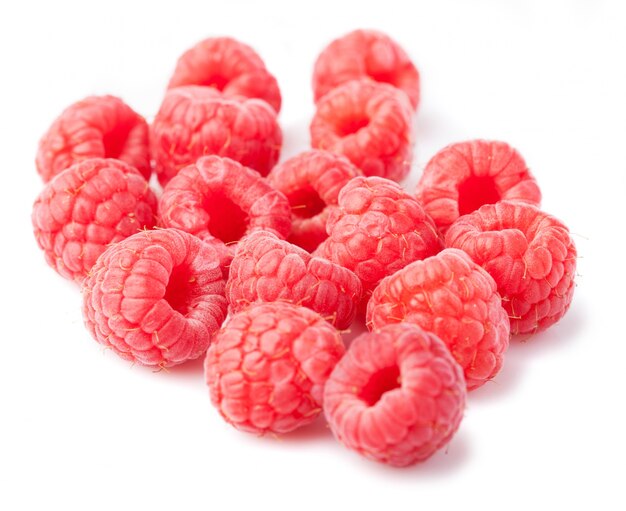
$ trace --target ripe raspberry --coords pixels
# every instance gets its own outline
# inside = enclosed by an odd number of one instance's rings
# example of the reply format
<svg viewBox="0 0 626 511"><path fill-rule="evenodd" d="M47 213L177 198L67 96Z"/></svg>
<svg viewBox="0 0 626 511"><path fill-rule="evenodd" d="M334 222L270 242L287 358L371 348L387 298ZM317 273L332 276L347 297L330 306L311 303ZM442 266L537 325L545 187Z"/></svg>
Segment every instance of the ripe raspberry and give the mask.
<svg viewBox="0 0 626 511"><path fill-rule="evenodd" d="M253 302L262 301L268 302L281 301L292 302L309 308L321 314L338 328L347 328L353 321L360 298L362 289L359 279L351 271L324 259L313 257L303 249L279 239L269 232L257 231L244 238L239 244L230 268L226 291L231 311L238 312Z"/></svg>
<svg viewBox="0 0 626 511"><path fill-rule="evenodd" d="M411 107L404 94L392 86L367 80L358 80L345 83L329 92L317 103L317 110L310 126L311 142L314 148L326 150L345 156L368 176L380 176L399 181L409 173L411 158L411 115Z"/></svg>
<svg viewBox="0 0 626 511"><path fill-rule="evenodd" d="M321 411L324 384L333 368L345 351L338 331L313 311L292 304L276 302L256 304L230 317L213 339L205 360L205 376L210 389L211 400L225 420L240 430L261 434L268 432L286 433L313 421Z"/></svg>
<svg viewBox="0 0 626 511"><path fill-rule="evenodd" d="M91 96L68 106L53 123L40 141L36 161L37 169L45 183L73 164L89 158L113 158L121 160L135 167L148 180L151 173L148 136L149 130L145 119L134 111L119 98L109 95L105 96Z"/></svg>
<svg viewBox="0 0 626 511"><path fill-rule="evenodd" d="M327 237L326 222L329 211L336 207L340 189L352 178L362 174L360 170L354 166L344 157L320 150L310 150L302 153L277 165L268 175L269 182L286 196L292 208L293 215L291 232L287 240L311 252Z"/></svg>
<svg viewBox="0 0 626 511"><path fill-rule="evenodd" d="M385 34L374 30L355 30L331 42L320 54L315 64L313 76L313 88L316 101L334 88L348 81L363 78L369 78L375 81L390 84L405 92L409 98L414 110L418 106L420 95L419 73L404 50L393 40Z"/></svg>
<svg viewBox="0 0 626 511"><path fill-rule="evenodd" d="M362 334L353 341L345 355L336 366L326 384L324 394L324 412L331 429L338 440L367 458L397 466L407 466L426 459L450 441L461 421L465 404L466 392L462 369L454 360L443 342L436 336L408 323L387 326L375 332Z"/></svg>
<svg viewBox="0 0 626 511"><path fill-rule="evenodd" d="M563 223L533 206L519 202L502 201L492 205L488 204L468 215L461 217L451 226L446 235L446 246L460 248L466 252L494 278L503 301L503 305L510 317L512 334L532 333L546 328L556 322L567 312L573 296L576 261L576 248L567 228Z"/></svg>
<svg viewBox="0 0 626 511"><path fill-rule="evenodd" d="M173 75L170 80L168 88L172 88L187 85L197 85L213 87L229 97L236 96L262 99L272 106L276 112L280 112L281 96L277 81L267 70L264 63L258 54L249 46L229 37L216 37L203 40L188 50L179 58Z"/></svg>
<svg viewBox="0 0 626 511"><path fill-rule="evenodd" d="M375 286L385 277L394 273L413 261L433 255L441 250L442 244L433 222L416 199L408 194L397 184L389 180L377 177L356 177L343 187L339 195L339 208L330 212L327 224L329 238L322 243L314 253L354 272L362 282L364 293L362 303L364 307Z"/></svg>
<svg viewBox="0 0 626 511"><path fill-rule="evenodd" d="M268 230L283 238L289 234L291 223L291 213L288 201L282 193L276 190L262 177L256 172L231 159L214 156L201 157L196 163L184 168L166 185L158 203L161 226L177 228L192 234L213 245L220 255L223 265L229 264L234 254L236 243L246 234L259 229Z"/></svg>
<svg viewBox="0 0 626 511"><path fill-rule="evenodd" d="M282 135L274 110L263 101L256 99L238 100L228 99L212 88L200 86L184 86L168 90L151 129L152 154L156 161L155 171L163 186L182 168L195 162L201 156L213 154L231 158L257 171L265 176L278 160L282 141Z"/></svg>
<svg viewBox="0 0 626 511"><path fill-rule="evenodd" d="M142 175L134 168L120 160L93 158L75 164L59 174L49 182L33 204L32 221L35 237L49 265L66 278L81 282L108 245L124 239L142 229L154 227L155 222L156 198Z"/></svg>
<svg viewBox="0 0 626 511"><path fill-rule="evenodd" d="M208 347L211 335L218 330L226 315L227 304L224 294L224 283L216 251L194 236L175 229L164 229L138 233L108 248L99 258L85 283L83 291L83 313L86 326L96 340L124 359L150 366L167 367L200 357Z"/></svg>
<svg viewBox="0 0 626 511"><path fill-rule="evenodd" d="M437 153L428 163L417 187L417 197L443 234L459 216L473 212L484 204L491 204L503 199L518 200L539 206L541 199L540 189L519 152L504 142L479 140L473 140L449 145Z"/></svg>
<svg viewBox="0 0 626 511"><path fill-rule="evenodd" d="M509 343L509 319L496 288L496 284L489 274L469 258L464 252L454 249L446 249L435 256L409 264L394 274L382 280L375 290L367 305L367 320L370 330L380 329L386 325L405 321L416 324L425 330L431 332L444 341L453 356L463 369L469 390L479 387L497 374L501 367L504 355Z"/></svg>

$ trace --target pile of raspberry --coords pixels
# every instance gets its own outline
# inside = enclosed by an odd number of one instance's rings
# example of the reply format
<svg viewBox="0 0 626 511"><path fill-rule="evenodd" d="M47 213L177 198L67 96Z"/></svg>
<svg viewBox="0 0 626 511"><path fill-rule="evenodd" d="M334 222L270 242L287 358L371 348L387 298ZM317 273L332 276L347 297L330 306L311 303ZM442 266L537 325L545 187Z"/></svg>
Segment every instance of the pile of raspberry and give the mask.
<svg viewBox="0 0 626 511"><path fill-rule="evenodd" d="M282 131L278 119L282 96L276 79L253 48L229 37L206 38L179 58L157 114L150 124L117 96L90 96L67 107L41 138L35 165L45 184L34 204L32 218L35 237L50 267L82 288L84 324L95 340L127 361L163 369L202 357L211 401L225 421L244 432L285 434L323 417L334 435L342 444L370 459L402 467L426 460L449 442L461 424L468 392L487 383L500 372L511 337L526 340L560 320L569 308L573 291L577 252L566 225L540 209L540 188L519 152L503 141L474 140L452 143L435 154L423 170L416 191L400 186L412 167L415 117L420 101L420 74L405 50L389 36L374 30L356 30L330 43L317 58L312 79L316 110L310 124L311 148L281 162ZM349 328L354 324L368 331L352 339Z"/></svg>

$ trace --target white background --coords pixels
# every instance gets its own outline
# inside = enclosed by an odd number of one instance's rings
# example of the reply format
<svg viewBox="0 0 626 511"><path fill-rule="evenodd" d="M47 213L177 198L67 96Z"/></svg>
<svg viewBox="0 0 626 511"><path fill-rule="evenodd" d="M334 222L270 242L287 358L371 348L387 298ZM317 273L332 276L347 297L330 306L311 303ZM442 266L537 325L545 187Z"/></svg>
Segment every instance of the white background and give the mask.
<svg viewBox="0 0 626 511"><path fill-rule="evenodd" d="M626 475L624 369L626 359L624 251L624 209L626 186L626 15L619 2L586 1L472 2L292 2L178 1L165 5L127 2L4 2L0 8L0 205L1 211L0 508L5 509L264 509L527 509L570 508L625 509L624 482ZM413 468L397 470L362 459L337 444L323 423L278 439L247 436L224 423L210 404L199 361L161 374L127 364L97 345L82 326L79 291L48 268L33 238L29 219L32 202L43 186L33 166L38 138L65 106L89 94L115 93L150 119L156 111L178 54L209 35L232 35L254 46L282 85L284 104L280 119L285 135L284 157L308 147L308 123L313 113L310 78L315 55L333 38L359 26L385 29L410 52L422 74L423 94L417 121L415 165L407 186L410 190L430 156L449 142L481 137L506 140L521 151L539 182L544 196L543 208L569 224L580 252L578 285L569 314L558 325L527 342L512 344L500 376L470 396L462 427L446 451Z"/></svg>

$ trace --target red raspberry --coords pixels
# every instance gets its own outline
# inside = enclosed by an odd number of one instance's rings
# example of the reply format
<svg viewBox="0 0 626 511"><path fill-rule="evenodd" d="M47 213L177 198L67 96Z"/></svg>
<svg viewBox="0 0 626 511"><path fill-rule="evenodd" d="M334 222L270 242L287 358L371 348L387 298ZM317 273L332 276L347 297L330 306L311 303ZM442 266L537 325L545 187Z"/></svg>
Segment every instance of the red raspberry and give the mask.
<svg viewBox="0 0 626 511"><path fill-rule="evenodd" d="M205 376L210 389L211 400L225 420L240 430L261 434L268 432L286 433L313 421L321 411L324 384L333 368L345 351L341 338L337 330L311 310L291 304L278 302L256 304L230 317L213 339L205 360Z"/></svg>
<svg viewBox="0 0 626 511"><path fill-rule="evenodd" d="M573 295L577 252L567 227L557 219L528 204L517 202L502 201L492 205L485 205L473 213L461 217L451 226L446 235L446 245L464 250L493 277L503 300L503 305L509 314L512 334L532 333L546 328L559 320L569 308Z"/></svg>
<svg viewBox="0 0 626 511"><path fill-rule="evenodd" d="M258 54L249 46L229 37L216 37L203 40L188 50L179 58L173 75L170 80L168 88L172 88L187 85L197 85L213 87L227 96L241 96L249 98L258 98L264 100L273 107L276 112L280 112L281 96L277 81L267 70L264 63Z"/></svg>
<svg viewBox="0 0 626 511"><path fill-rule="evenodd" d="M269 232L258 231L251 234L240 242L230 268L226 291L231 311L238 312L252 302L263 301L267 302L282 301L292 302L309 308L317 312L333 323L337 328L346 329L353 321L360 298L362 289L359 279L351 271L324 259L313 257L303 249L279 239Z"/></svg>
<svg viewBox="0 0 626 511"><path fill-rule="evenodd" d="M419 73L407 54L398 44L387 35L381 32L373 30L355 30L331 42L320 54L315 64L313 78L313 88L316 101L334 88L348 81L363 78L369 78L375 81L391 84L405 92L409 98L414 109L418 106L420 95Z"/></svg>
<svg viewBox="0 0 626 511"><path fill-rule="evenodd" d="M124 239L142 229L154 227L155 221L156 198L142 175L134 168L120 160L93 158L77 163L65 170L48 183L34 203L32 215L32 222L37 243L44 252L47 263L64 277L81 282L108 245Z"/></svg>
<svg viewBox="0 0 626 511"><path fill-rule="evenodd" d="M354 271L363 284L364 294L362 304L364 306L375 286L385 277L394 273L413 261L433 255L441 250L442 244L433 222L416 199L408 194L397 184L389 180L376 177L358 177L351 180L339 193L339 208L330 213L327 223L329 238L320 245L314 254L328 259L339 265Z"/></svg>
<svg viewBox="0 0 626 511"><path fill-rule="evenodd" d="M226 315L227 304L224 294L224 283L216 251L194 236L175 229L163 229L139 233L109 247L98 259L90 275L85 281L83 293L83 309L85 324L95 339L124 359L150 366L172 366L201 356L208 347L211 334L218 330Z"/></svg>
<svg viewBox="0 0 626 511"><path fill-rule="evenodd" d="M411 109L406 97L403 93L391 86L367 80L359 80L346 83L329 92L317 103L317 110L310 126L311 142L313 147L344 155L368 176L380 176L399 181L409 173L411 159L411 134L412 128Z"/></svg>
<svg viewBox="0 0 626 511"><path fill-rule="evenodd" d="M509 319L496 288L496 284L489 274L469 258L464 252L454 249L446 249L435 256L409 264L394 274L382 280L375 290L367 306L367 320L370 330L380 329L386 325L405 321L416 324L425 330L431 332L444 341L453 356L464 370L468 389L477 388L496 375L502 365L504 353L509 345Z"/></svg>
<svg viewBox="0 0 626 511"><path fill-rule="evenodd" d="M443 234L458 217L474 211L484 204L491 204L504 199L518 200L539 206L541 199L540 189L519 152L504 142L479 140L474 140L450 145L441 150L429 161L417 186L417 197Z"/></svg>
<svg viewBox="0 0 626 511"><path fill-rule="evenodd" d="M151 173L148 137L149 130L145 119L134 111L119 98L109 95L88 97L71 105L63 111L40 140L36 161L37 169L45 183L73 164L89 158L113 158L121 160L137 168L148 181Z"/></svg>
<svg viewBox="0 0 626 511"><path fill-rule="evenodd" d="M375 332L362 334L353 341L345 355L336 366L326 384L324 394L324 412L334 436L348 447L371 459L397 466L407 466L426 459L448 443L458 428L464 411L466 392L462 369L454 360L443 342L436 336L408 323L387 326Z"/></svg>
<svg viewBox="0 0 626 511"><path fill-rule="evenodd" d="M329 211L336 207L340 190L351 178L361 175L361 171L350 163L346 158L325 151L311 150L302 153L277 165L268 175L269 182L277 189L285 194L292 208L293 216L291 233L287 240L309 251L313 251L327 237L326 222Z"/></svg>
<svg viewBox="0 0 626 511"><path fill-rule="evenodd" d="M274 110L263 101L256 99L239 100L228 99L212 88L200 86L186 86L172 89L168 91L152 126L152 150L156 163L155 170L160 182L164 185L182 168L195 162L201 156L213 154L231 158L257 171L265 176L278 160L282 141L282 135Z"/></svg>

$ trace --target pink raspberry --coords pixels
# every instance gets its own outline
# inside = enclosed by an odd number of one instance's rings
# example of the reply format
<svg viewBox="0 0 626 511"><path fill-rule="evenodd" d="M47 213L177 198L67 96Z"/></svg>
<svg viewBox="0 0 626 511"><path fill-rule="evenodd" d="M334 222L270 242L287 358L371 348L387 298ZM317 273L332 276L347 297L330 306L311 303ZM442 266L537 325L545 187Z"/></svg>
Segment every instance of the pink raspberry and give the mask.
<svg viewBox="0 0 626 511"><path fill-rule="evenodd" d="M273 107L276 112L280 112L281 96L277 81L267 70L263 61L257 53L249 46L229 37L216 37L203 40L188 50L179 58L173 75L170 80L168 88L190 85L196 85L212 87L222 92L225 96L234 97L241 96L249 98L256 98L264 100Z"/></svg>
<svg viewBox="0 0 626 511"><path fill-rule="evenodd" d="M369 78L375 81L390 84L398 88L407 94L414 109L418 106L420 95L420 83L418 71L404 50L392 39L387 35L381 32L373 30L355 30L331 42L320 54L315 64L313 76L313 87L316 102L331 90L348 81L363 78Z"/></svg>
<svg viewBox="0 0 626 511"><path fill-rule="evenodd" d="M541 200L540 189L519 152L504 142L479 140L474 140L450 145L441 150L429 161L417 186L417 197L443 234L459 216L473 212L484 204L490 204L506 199L523 201L538 206Z"/></svg>
<svg viewBox="0 0 626 511"><path fill-rule="evenodd" d="M133 166L148 180L151 173L148 137L149 130L145 119L134 111L119 98L109 95L105 96L91 96L68 106L53 123L40 141L36 161L37 170L45 182L77 162L92 158L113 158L121 160Z"/></svg>
<svg viewBox="0 0 626 511"><path fill-rule="evenodd" d="M313 147L344 155L367 176L382 176L399 182L408 174L411 161L412 113L410 105L405 94L391 86L369 80L356 80L344 84L334 89L319 100L317 110L310 126L311 142Z"/></svg>
<svg viewBox="0 0 626 511"><path fill-rule="evenodd" d="M489 204L468 215L461 217L451 226L446 235L446 246L460 248L466 252L494 278L503 301L503 305L510 317L512 334L533 333L544 329L558 321L568 311L574 292L574 279L577 255L575 246L567 228L562 222L533 206L520 202L502 201L495 204Z"/></svg>
<svg viewBox="0 0 626 511"><path fill-rule="evenodd" d="M149 366L167 367L197 358L206 351L212 334L218 330L226 315L227 304L224 294L224 283L217 253L211 247L192 235L173 229L162 229L139 233L109 247L98 259L84 285L83 294L83 309L85 325L97 341L124 359Z"/></svg>
<svg viewBox="0 0 626 511"><path fill-rule="evenodd" d="M313 311L292 304L276 302L256 304L230 317L214 337L205 360L205 373L212 401L224 419L238 429L259 434L269 433L286 433L309 423L317 417L321 411L324 384L333 368L345 350L338 331Z"/></svg>
<svg viewBox="0 0 626 511"><path fill-rule="evenodd" d="M292 302L309 308L321 314L338 328L347 328L353 321L362 291L359 279L349 270L324 259L313 257L301 248L279 239L269 232L257 231L249 235L240 242L230 268L226 291L231 311L238 312L253 302L263 301L267 302L282 301Z"/></svg>
<svg viewBox="0 0 626 511"><path fill-rule="evenodd" d="M346 158L325 151L311 150L302 153L275 166L268 176L269 182L277 189L285 194L292 208L293 215L291 232L287 240L311 252L327 237L326 224L329 211L336 207L340 190L351 178L361 175L361 171L350 163Z"/></svg>
<svg viewBox="0 0 626 511"><path fill-rule="evenodd" d="M446 249L438 254L422 261L415 261L385 279L376 287L367 307L367 319L369 330L377 330L389 324L404 322L413 323L434 334L444 341L453 356L463 369L469 390L479 387L498 373L502 365L504 355L509 343L509 319L496 288L496 284L489 274L469 258L464 252L454 249Z"/></svg>
<svg viewBox="0 0 626 511"><path fill-rule="evenodd" d="M212 154L230 158L266 176L278 159L282 142L282 133L278 124L275 111L260 99L228 99L213 88L200 86L185 86L175 88L168 91L152 125L151 134L152 153L156 163L155 170L160 181L163 186L184 167L195 162L199 157Z"/></svg>
<svg viewBox="0 0 626 511"><path fill-rule="evenodd" d="M49 182L33 204L32 221L35 237L49 265L66 278L81 282L108 245L124 239L140 230L153 227L155 222L156 198L143 176L134 168L119 160L95 158L84 160L69 167Z"/></svg>
<svg viewBox="0 0 626 511"><path fill-rule="evenodd" d="M464 411L466 392L462 369L455 361L442 341L437 336L407 322L384 327L376 332L362 334L353 341L347 352L336 366L326 384L324 395L324 412L332 431L339 441L367 458L397 466L407 466L426 459L448 443L458 428Z"/></svg>

